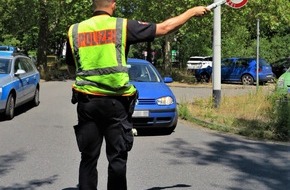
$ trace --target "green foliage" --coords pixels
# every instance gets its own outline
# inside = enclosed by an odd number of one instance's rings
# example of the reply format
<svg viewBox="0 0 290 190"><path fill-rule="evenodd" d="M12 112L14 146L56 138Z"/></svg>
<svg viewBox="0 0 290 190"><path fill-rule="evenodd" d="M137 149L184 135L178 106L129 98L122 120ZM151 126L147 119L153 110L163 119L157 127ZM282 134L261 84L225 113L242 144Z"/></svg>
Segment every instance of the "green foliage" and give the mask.
<svg viewBox="0 0 290 190"><path fill-rule="evenodd" d="M268 113L269 113L269 117L271 118L271 124L269 127L274 134L277 139L286 140L284 141L290 140L290 116L289 118L290 112L290 101L289 97L285 97L285 95L277 93L275 93L268 97L271 102L272 106Z"/></svg>
<svg viewBox="0 0 290 190"><path fill-rule="evenodd" d="M197 99L191 104L186 102L181 105L182 110L181 117L186 120L194 122L202 126L219 131L227 132L241 135L253 138L266 139L282 141L290 141L290 101L285 96L275 92L269 92L269 88L267 91L261 90L251 93L234 97L223 97L219 108L214 108L212 98L206 99L203 98Z"/></svg>
<svg viewBox="0 0 290 190"><path fill-rule="evenodd" d="M10 0L8 3L4 0L0 0L1 5L0 12L1 16L0 29L1 33L0 40L3 44L11 45L9 44L15 45L21 48L32 47L32 45L34 43L33 38L37 38L35 35L34 26L38 27L37 23L37 17L33 16L37 13L36 1L26 0L18 1L14 0ZM32 48L37 48L35 46Z"/></svg>
<svg viewBox="0 0 290 190"><path fill-rule="evenodd" d="M0 10L1 19L0 24L0 44L16 45L29 51L35 52L39 47L39 40L44 37L39 32L41 28L45 27L47 34L44 41L48 44L43 47L47 54L55 53L60 56L63 45L66 40L67 30L70 25L88 18L92 15L91 1L83 0L4 0L0 0L1 5ZM262 57L271 62L283 57L289 56L290 48L289 44L290 38L290 5L289 0L281 0L269 1L265 7L265 0L256 0L254 1L249 1L247 5L240 9L234 9L227 6L222 6L222 57L239 56L255 56L256 52L256 27L257 19L260 19L261 42L260 47ZM193 18L177 31L169 36L156 39L151 45L151 50L157 52L155 59L164 65L164 69L170 68L170 52L172 48L178 50L180 64L185 68L188 57L195 55L212 55L213 23L213 13L211 13L201 18ZM117 10L115 14L117 16L143 21L159 23L169 18L180 14L192 6L212 4L213 0L183 0L177 1L165 0L161 1L151 0L123 0L117 2ZM130 55L136 57L142 57L142 51L147 50L147 44L134 45ZM41 2L45 5L45 14L41 14ZM40 26L42 19L47 19L47 26Z"/></svg>
<svg viewBox="0 0 290 190"><path fill-rule="evenodd" d="M180 70L182 71L175 69L173 69L170 75L174 80L174 81L178 81L184 83L191 84L196 82L196 80L194 76L193 75L193 74L187 73L187 71Z"/></svg>
<svg viewBox="0 0 290 190"><path fill-rule="evenodd" d="M178 105L178 112L179 118L187 120L190 120L191 117L190 112L186 103L182 103Z"/></svg>
<svg viewBox="0 0 290 190"><path fill-rule="evenodd" d="M18 46L20 43L20 41L13 36L8 34L4 35L3 36L3 40L4 38L3 44L8 44L14 46Z"/></svg>

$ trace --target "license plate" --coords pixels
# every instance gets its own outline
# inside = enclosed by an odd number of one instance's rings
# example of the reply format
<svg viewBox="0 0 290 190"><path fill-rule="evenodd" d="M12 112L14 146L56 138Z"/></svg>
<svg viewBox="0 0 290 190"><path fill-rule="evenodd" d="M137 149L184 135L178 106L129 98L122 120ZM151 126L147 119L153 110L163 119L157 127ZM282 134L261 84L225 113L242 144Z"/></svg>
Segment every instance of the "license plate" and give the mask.
<svg viewBox="0 0 290 190"><path fill-rule="evenodd" d="M132 117L149 117L149 111L134 111Z"/></svg>

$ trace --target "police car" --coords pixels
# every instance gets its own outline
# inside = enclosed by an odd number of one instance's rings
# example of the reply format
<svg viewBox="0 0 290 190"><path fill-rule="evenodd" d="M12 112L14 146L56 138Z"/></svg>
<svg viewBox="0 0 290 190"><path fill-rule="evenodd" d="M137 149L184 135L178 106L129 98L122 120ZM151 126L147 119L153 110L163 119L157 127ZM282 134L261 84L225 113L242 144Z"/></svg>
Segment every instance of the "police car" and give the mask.
<svg viewBox="0 0 290 190"><path fill-rule="evenodd" d="M18 53L16 47L6 46L0 46L0 113L5 119L10 120L14 117L15 108L16 108L23 104L30 103L35 106L39 106L40 75L38 71L30 58L22 54Z"/></svg>

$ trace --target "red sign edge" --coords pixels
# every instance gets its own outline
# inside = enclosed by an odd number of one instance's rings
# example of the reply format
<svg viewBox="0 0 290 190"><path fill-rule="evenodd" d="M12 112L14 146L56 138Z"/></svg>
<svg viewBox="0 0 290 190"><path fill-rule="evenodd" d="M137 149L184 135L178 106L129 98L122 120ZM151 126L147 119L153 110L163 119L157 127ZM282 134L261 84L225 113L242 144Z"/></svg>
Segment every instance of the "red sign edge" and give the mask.
<svg viewBox="0 0 290 190"><path fill-rule="evenodd" d="M226 0L227 3L230 7L235 8L240 8L246 5L248 1L249 0L243 0L239 3L235 3L230 0Z"/></svg>

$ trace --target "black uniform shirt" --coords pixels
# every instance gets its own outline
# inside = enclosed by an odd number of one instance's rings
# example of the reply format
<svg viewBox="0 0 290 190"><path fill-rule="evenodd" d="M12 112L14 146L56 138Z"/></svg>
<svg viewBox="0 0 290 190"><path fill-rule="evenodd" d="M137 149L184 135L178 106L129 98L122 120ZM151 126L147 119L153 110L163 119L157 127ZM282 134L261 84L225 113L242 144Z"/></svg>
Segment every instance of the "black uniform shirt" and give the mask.
<svg viewBox="0 0 290 190"><path fill-rule="evenodd" d="M156 24L154 23L150 23L142 22L134 20L129 20L128 18L127 27L127 33L126 54L126 58L127 56L129 51L130 45L141 42L150 42L154 40L156 31ZM75 66L71 48L68 41L67 40L66 57L66 62L68 65ZM109 13L107 13L103 11L96 11L93 16L101 15Z"/></svg>

